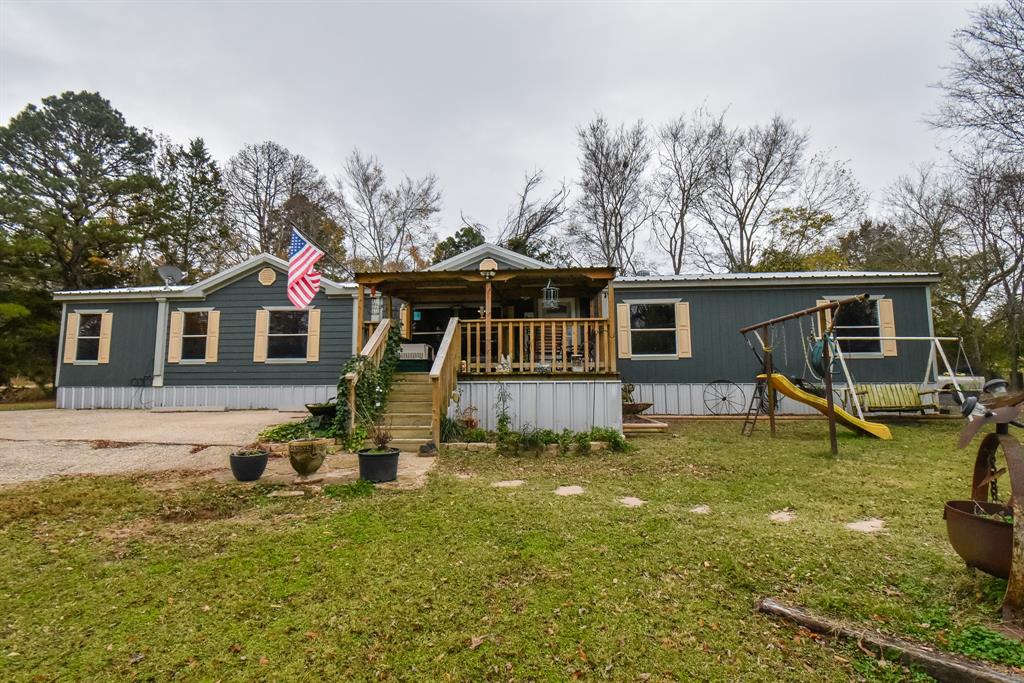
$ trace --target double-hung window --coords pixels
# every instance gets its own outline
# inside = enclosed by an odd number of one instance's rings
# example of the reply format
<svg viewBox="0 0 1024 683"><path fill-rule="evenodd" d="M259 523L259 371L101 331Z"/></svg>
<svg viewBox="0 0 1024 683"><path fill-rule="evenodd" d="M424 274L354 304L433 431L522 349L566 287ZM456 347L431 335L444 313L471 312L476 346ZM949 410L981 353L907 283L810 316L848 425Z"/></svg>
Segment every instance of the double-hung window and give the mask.
<svg viewBox="0 0 1024 683"><path fill-rule="evenodd" d="M209 313L205 311L189 311L183 313L183 323L181 343L181 359L185 361L191 360L195 361L199 360L205 361L207 357L207 352L209 321Z"/></svg>
<svg viewBox="0 0 1024 683"><path fill-rule="evenodd" d="M653 355L658 356L677 356L677 344L675 303L660 303L633 302L629 304L630 347L633 356Z"/></svg>
<svg viewBox="0 0 1024 683"><path fill-rule="evenodd" d="M267 339L267 360L306 360L309 328L309 318L308 311L286 311L270 310Z"/></svg>
<svg viewBox="0 0 1024 683"><path fill-rule="evenodd" d="M94 362L99 360L100 344L102 321L102 313L80 313L78 318L77 341L75 357L76 361Z"/></svg>

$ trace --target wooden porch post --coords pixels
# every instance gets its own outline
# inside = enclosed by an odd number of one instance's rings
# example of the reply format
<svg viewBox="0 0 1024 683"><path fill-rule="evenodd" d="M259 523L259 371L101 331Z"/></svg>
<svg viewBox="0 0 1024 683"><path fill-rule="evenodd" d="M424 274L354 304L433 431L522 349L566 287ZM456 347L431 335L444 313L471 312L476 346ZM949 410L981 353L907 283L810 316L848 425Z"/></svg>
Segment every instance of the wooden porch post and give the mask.
<svg viewBox="0 0 1024 683"><path fill-rule="evenodd" d="M385 317L392 319L393 317L393 296L388 295L386 299L385 308Z"/></svg>
<svg viewBox="0 0 1024 683"><path fill-rule="evenodd" d="M364 317L364 301L365 293L363 285L359 283L356 307L357 328L356 331L356 348L353 353L354 356L359 354L362 350L364 341L363 337Z"/></svg>
<svg viewBox="0 0 1024 683"><path fill-rule="evenodd" d="M615 315L616 309L613 284L609 280L607 289L608 293L608 309L607 314L608 326L607 333L609 341L608 344L609 352L608 361L611 372L617 372L617 331Z"/></svg>
<svg viewBox="0 0 1024 683"><path fill-rule="evenodd" d="M484 304L485 310L485 372L489 373L491 369L491 352L492 332L491 328L492 312L492 285L489 278L485 282L485 300Z"/></svg>

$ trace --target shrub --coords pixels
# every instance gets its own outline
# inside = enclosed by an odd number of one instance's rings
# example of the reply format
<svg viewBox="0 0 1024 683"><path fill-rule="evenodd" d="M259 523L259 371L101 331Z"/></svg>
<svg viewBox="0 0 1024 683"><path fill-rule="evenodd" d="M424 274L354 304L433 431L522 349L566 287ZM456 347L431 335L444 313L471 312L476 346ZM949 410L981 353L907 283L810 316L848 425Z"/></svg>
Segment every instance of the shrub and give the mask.
<svg viewBox="0 0 1024 683"><path fill-rule="evenodd" d="M591 452L591 435L587 432L578 432L573 436L574 446L574 451L579 455L585 455Z"/></svg>
<svg viewBox="0 0 1024 683"><path fill-rule="evenodd" d="M272 426L265 429L258 434L258 441L285 442L299 439L322 438L332 436L333 431L331 423L319 416L311 416L299 422L290 422Z"/></svg>
<svg viewBox="0 0 1024 683"><path fill-rule="evenodd" d="M485 442L491 440L488 433L482 428L478 427L471 429L464 429L462 436L462 440L469 442Z"/></svg>
<svg viewBox="0 0 1024 683"><path fill-rule="evenodd" d="M633 445L629 444L623 435L615 429L604 427L595 427L590 430L589 436L591 441L601 441L607 443L609 449L618 452L627 452L633 449Z"/></svg>
<svg viewBox="0 0 1024 683"><path fill-rule="evenodd" d="M446 416L442 416L441 421L441 442L458 442L468 440L465 435L468 430L457 420L452 419Z"/></svg>

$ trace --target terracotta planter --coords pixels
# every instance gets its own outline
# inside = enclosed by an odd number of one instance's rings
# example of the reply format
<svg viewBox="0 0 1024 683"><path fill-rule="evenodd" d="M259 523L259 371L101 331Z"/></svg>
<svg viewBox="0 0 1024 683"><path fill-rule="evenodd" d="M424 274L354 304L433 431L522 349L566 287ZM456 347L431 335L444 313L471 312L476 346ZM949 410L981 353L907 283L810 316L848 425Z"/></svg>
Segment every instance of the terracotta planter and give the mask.
<svg viewBox="0 0 1024 683"><path fill-rule="evenodd" d="M299 440L288 442L288 455L292 468L301 476L308 476L317 472L322 465L327 453L327 447L331 440L320 439L316 440Z"/></svg>

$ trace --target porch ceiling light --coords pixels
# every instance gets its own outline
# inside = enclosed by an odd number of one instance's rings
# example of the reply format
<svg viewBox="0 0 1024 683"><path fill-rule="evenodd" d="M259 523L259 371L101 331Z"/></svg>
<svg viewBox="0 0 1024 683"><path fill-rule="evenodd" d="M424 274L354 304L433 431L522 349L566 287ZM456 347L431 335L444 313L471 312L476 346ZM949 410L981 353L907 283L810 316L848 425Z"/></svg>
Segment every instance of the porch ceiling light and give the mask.
<svg viewBox="0 0 1024 683"><path fill-rule="evenodd" d="M553 310L558 308L560 304L559 293L559 288L553 285L549 278L547 285L541 289L543 297L542 302L543 308L547 310Z"/></svg>
<svg viewBox="0 0 1024 683"><path fill-rule="evenodd" d="M497 262L492 258L484 258L479 265L479 272L486 280L490 280L497 274L498 268Z"/></svg>

